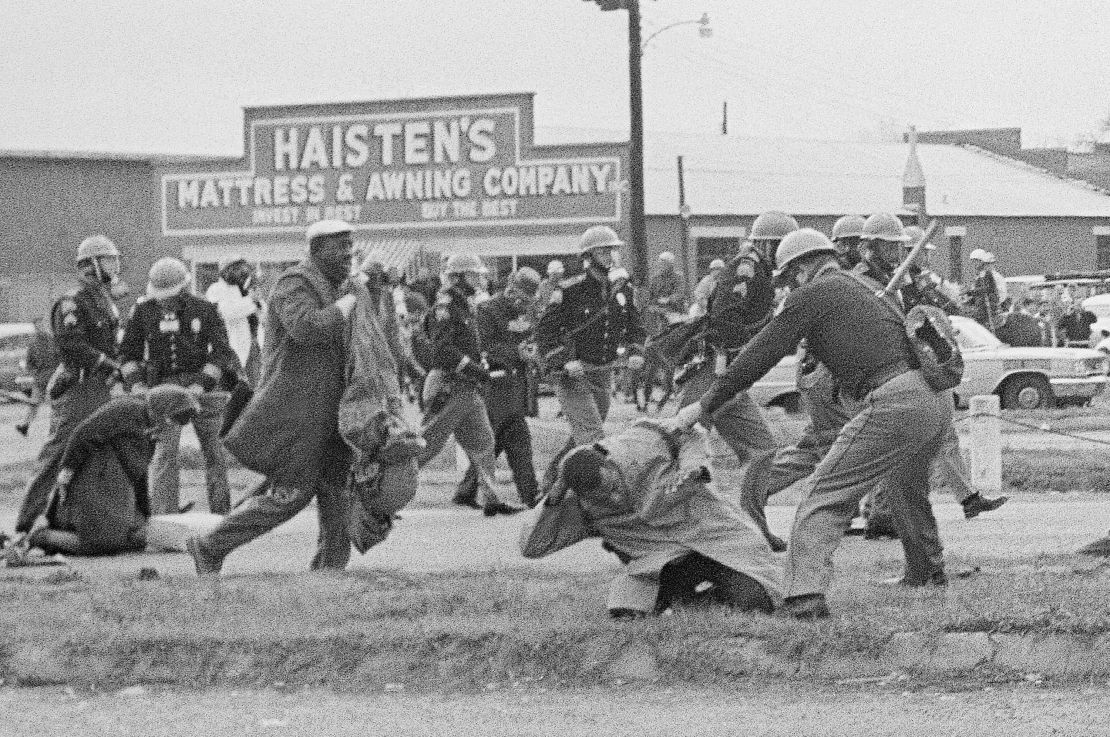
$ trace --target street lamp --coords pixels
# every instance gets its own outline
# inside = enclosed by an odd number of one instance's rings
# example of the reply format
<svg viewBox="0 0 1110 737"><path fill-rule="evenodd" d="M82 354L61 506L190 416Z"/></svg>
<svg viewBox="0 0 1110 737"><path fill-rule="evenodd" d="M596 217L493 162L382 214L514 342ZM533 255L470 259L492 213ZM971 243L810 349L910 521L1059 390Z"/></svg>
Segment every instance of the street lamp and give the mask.
<svg viewBox="0 0 1110 737"><path fill-rule="evenodd" d="M643 181L643 112L641 62L642 53L648 42L664 31L676 26L696 23L700 25L699 35L706 38L712 34L707 13L697 20L673 23L651 34L646 41L641 41L640 0L585 0L597 4L603 11L628 10L629 73L630 93L629 189L630 193L629 213L633 275L643 284L647 284L648 272Z"/></svg>
<svg viewBox="0 0 1110 737"><path fill-rule="evenodd" d="M703 13L699 19L688 20L675 22L658 29L644 40L641 46L641 54L655 37L668 30L679 26L699 24L699 36L703 38L707 38L712 36L712 30L708 13Z"/></svg>

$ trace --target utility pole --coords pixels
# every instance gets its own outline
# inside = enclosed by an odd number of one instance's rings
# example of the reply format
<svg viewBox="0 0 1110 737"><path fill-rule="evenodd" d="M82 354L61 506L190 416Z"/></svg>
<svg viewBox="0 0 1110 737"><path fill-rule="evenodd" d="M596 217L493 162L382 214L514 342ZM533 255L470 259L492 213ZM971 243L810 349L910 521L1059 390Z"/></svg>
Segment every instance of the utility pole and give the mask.
<svg viewBox="0 0 1110 737"><path fill-rule="evenodd" d="M643 169L643 111L641 61L641 25L639 0L627 0L629 57L630 103L630 117L629 174L630 196L629 212L633 274L645 285L648 277L648 264L646 240Z"/></svg>

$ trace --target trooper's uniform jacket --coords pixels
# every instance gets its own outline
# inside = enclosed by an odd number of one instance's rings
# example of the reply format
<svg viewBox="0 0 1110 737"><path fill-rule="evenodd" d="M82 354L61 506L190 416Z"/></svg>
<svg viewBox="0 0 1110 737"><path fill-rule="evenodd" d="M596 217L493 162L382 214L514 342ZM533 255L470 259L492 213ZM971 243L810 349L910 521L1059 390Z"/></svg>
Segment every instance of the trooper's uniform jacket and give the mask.
<svg viewBox="0 0 1110 737"><path fill-rule="evenodd" d="M645 335L640 316L633 302L633 290L628 283L612 291L609 282L602 282L584 273L562 281L549 302L537 326L536 337L539 350L549 369L559 370L568 362L576 359L591 365L600 366L612 363L618 356L621 345L643 343Z"/></svg>
<svg viewBox="0 0 1110 737"><path fill-rule="evenodd" d="M707 337L708 344L715 349L730 354L737 352L765 325L773 310L775 294L773 283L773 267L751 244L746 244L721 272L708 306L709 323Z"/></svg>
<svg viewBox="0 0 1110 737"><path fill-rule="evenodd" d="M475 309L465 291L456 285L439 291L433 307L425 317L425 331L432 345L432 364L429 369L438 369L455 378L464 378L468 374L463 370L466 365L482 366L481 344L476 321Z"/></svg>
<svg viewBox="0 0 1110 737"><path fill-rule="evenodd" d="M520 347L530 336L532 327L528 311L520 309L511 297L502 292L477 307L477 323L482 342L491 369L506 371L505 376L491 381L484 394L492 425L497 429L501 418L513 416L531 416L535 401L536 382L531 380L530 364L520 356Z"/></svg>
<svg viewBox="0 0 1110 737"><path fill-rule="evenodd" d="M186 386L197 383L207 391L214 390L223 378L232 383L240 368L238 357L230 345L225 325L215 304L191 294L183 293L164 303L152 298L141 298L132 309L120 348L124 379L127 384L138 382L152 386L170 382Z"/></svg>
<svg viewBox="0 0 1110 737"><path fill-rule="evenodd" d="M118 357L117 338L120 321L120 314L117 306L97 283L83 283L80 287L67 293L54 303L51 313L51 327L60 358L67 370L77 377L102 367L110 374L107 362L114 361Z"/></svg>

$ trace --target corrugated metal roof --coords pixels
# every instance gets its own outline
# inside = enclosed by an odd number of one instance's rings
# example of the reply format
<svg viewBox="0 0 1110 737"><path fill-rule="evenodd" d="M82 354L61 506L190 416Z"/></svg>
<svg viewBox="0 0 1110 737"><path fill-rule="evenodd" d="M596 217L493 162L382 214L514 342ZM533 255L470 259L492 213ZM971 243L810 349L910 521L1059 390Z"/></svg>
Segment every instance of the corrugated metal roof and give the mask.
<svg viewBox="0 0 1110 737"><path fill-rule="evenodd" d="M896 210L902 205L902 178L909 147L901 143L882 144L810 140L649 134L645 141L645 203L648 214L675 214L678 210L676 156L684 156L686 199L694 214L754 214L773 208L801 215L836 215ZM1070 217L1110 217L1110 197L1079 181L1062 178L1020 162L968 148L918 143L918 154L925 176L928 213L939 216Z"/></svg>

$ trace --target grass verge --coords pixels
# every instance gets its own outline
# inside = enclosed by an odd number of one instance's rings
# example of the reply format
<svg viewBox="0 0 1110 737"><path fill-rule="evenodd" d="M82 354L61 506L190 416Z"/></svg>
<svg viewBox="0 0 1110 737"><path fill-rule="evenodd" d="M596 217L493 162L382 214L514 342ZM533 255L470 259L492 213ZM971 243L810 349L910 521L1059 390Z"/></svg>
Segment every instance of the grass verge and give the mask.
<svg viewBox="0 0 1110 737"><path fill-rule="evenodd" d="M541 681L548 685L586 687L623 678L669 682L711 683L736 677L736 650L757 641L761 652L806 666L837 658L848 663L873 662L897 633L1041 633L1094 638L1110 634L1110 614L1104 605L1110 565L1061 557L1044 557L1018 563L992 559L956 562L950 565L980 572L953 582L946 592L895 590L874 582L893 570L844 570L829 597L837 617L819 626L713 608L680 611L671 616L626 623L611 622L604 616L606 581L580 576L514 572L433 575L363 572L235 577L205 581L193 578L89 580L67 570L0 581L5 606L0 612L0 676L9 682L110 687L142 682L192 687L215 685L325 685L336 688L377 689L396 684L415 690L473 690L496 684Z"/></svg>

